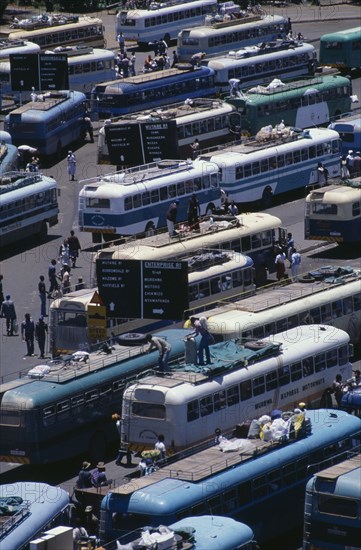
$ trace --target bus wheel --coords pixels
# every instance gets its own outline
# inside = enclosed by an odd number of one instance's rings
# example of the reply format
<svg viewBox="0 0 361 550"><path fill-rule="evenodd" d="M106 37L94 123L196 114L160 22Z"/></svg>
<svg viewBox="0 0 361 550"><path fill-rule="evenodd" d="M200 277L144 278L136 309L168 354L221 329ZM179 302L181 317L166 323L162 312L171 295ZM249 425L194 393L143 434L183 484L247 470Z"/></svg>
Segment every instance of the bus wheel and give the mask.
<svg viewBox="0 0 361 550"><path fill-rule="evenodd" d="M167 43L168 47L169 47L171 40L170 34L168 33L167 32L164 36L164 41Z"/></svg>
<svg viewBox="0 0 361 550"><path fill-rule="evenodd" d="M44 220L41 224L40 230L39 233L39 239L42 241L44 241L46 238L48 234L48 227L46 222Z"/></svg>
<svg viewBox="0 0 361 550"><path fill-rule="evenodd" d="M104 460L106 452L106 439L104 433L101 431L96 431L91 438L88 451L88 455L91 462L95 464L99 461Z"/></svg>
<svg viewBox="0 0 361 550"><path fill-rule="evenodd" d="M273 195L272 188L269 186L268 186L264 189L262 197L262 204L263 208L270 208L272 205L273 199Z"/></svg>
<svg viewBox="0 0 361 550"><path fill-rule="evenodd" d="M145 231L145 232L149 234L149 235L153 235L155 231L155 224L153 222L149 222L146 224Z"/></svg>
<svg viewBox="0 0 361 550"><path fill-rule="evenodd" d="M131 346L138 346L142 345L146 343L146 335L145 335L141 333L125 333L125 334L118 335L117 340L120 345Z"/></svg>

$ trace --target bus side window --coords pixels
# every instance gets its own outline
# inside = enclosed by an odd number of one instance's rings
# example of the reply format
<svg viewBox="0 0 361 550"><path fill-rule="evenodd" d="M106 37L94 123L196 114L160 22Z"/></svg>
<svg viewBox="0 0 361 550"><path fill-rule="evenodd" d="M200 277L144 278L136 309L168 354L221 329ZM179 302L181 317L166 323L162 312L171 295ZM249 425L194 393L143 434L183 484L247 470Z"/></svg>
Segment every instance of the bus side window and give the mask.
<svg viewBox="0 0 361 550"><path fill-rule="evenodd" d="M213 413L213 400L211 395L200 399L200 409L201 417L203 417L209 415Z"/></svg>
<svg viewBox="0 0 361 550"><path fill-rule="evenodd" d="M361 308L361 293L360 293L354 296L354 311L359 311Z"/></svg>
<svg viewBox="0 0 361 550"><path fill-rule="evenodd" d="M199 418L199 400L195 400L188 403L187 408L187 421L190 422Z"/></svg>
<svg viewBox="0 0 361 550"><path fill-rule="evenodd" d="M303 376L306 377L307 377L313 374L314 372L313 357L307 357L309 358L305 358L302 362L303 366Z"/></svg>
<svg viewBox="0 0 361 550"><path fill-rule="evenodd" d="M244 401L250 399L252 396L252 388L251 381L249 380L246 381L241 383L240 386L240 390L241 400Z"/></svg>
<svg viewBox="0 0 361 550"><path fill-rule="evenodd" d="M280 367L278 370L278 374L279 386L283 386L289 384L290 380L290 371L288 366L284 366L286 367Z"/></svg>
<svg viewBox="0 0 361 550"><path fill-rule="evenodd" d="M291 374L291 381L293 382L302 379L302 362L299 362L295 363L290 366Z"/></svg>
<svg viewBox="0 0 361 550"><path fill-rule="evenodd" d="M233 386L227 390L227 405L230 406L239 403L240 398L239 394L239 390L238 386Z"/></svg>
<svg viewBox="0 0 361 550"><path fill-rule="evenodd" d="M327 368L331 368L337 366L337 349L332 349L334 350L327 351L326 354L326 364Z"/></svg>
<svg viewBox="0 0 361 550"><path fill-rule="evenodd" d="M348 360L349 354L349 349L347 345L346 345L339 347L339 364L340 366L346 364Z"/></svg>
<svg viewBox="0 0 361 550"><path fill-rule="evenodd" d="M277 371L273 371L267 374L266 375L266 391L270 391L276 389L278 384L277 375Z"/></svg>
<svg viewBox="0 0 361 550"><path fill-rule="evenodd" d="M315 372L319 372L325 370L326 368L326 358L324 353L323 353L315 356L314 360L315 366Z"/></svg>

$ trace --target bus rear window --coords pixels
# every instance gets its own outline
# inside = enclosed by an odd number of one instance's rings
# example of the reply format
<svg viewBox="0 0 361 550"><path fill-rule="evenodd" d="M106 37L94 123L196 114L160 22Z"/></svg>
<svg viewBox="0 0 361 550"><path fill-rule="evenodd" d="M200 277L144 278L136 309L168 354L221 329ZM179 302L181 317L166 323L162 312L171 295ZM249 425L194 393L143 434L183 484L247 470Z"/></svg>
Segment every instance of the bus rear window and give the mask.
<svg viewBox="0 0 361 550"><path fill-rule="evenodd" d="M19 427L20 425L20 411L12 410L1 410L0 413L0 425L6 426L10 426Z"/></svg>
<svg viewBox="0 0 361 550"><path fill-rule="evenodd" d="M357 501L347 498L349 499L327 495L319 494L319 509L320 513L330 514L338 516L353 518L357 518L357 514L358 510Z"/></svg>
<svg viewBox="0 0 361 550"><path fill-rule="evenodd" d="M141 402L136 402L132 404L132 411L133 415L138 416L149 418L165 419L165 405L156 404Z"/></svg>

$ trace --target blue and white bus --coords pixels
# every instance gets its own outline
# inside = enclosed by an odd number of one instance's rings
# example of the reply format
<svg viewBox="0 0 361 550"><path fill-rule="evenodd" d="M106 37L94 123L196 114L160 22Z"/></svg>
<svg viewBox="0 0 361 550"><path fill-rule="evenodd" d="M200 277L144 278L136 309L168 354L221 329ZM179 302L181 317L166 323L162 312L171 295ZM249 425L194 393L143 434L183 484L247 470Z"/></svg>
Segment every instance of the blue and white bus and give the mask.
<svg viewBox="0 0 361 550"><path fill-rule="evenodd" d="M116 36L118 36L121 32L126 40L134 41L141 45L148 45L149 42L164 40L168 43L172 40L177 38L178 33L185 25L190 26L202 24L207 14L214 12L217 13L218 4L216 0L187 0L184 2L170 1L166 3L151 2L149 6L140 9L128 6L133 2L126 2L124 7L119 10L116 16Z"/></svg>
<svg viewBox="0 0 361 550"><path fill-rule="evenodd" d="M236 19L224 22L215 23L192 28L184 27L178 35L178 41L177 50L180 60L188 62L191 61L193 55L203 53L208 57L224 55L231 51L258 44L262 42L266 43L279 39L286 38L288 25L287 19L282 16L276 15L267 15L263 17L257 16L241 19Z"/></svg>
<svg viewBox="0 0 361 550"><path fill-rule="evenodd" d="M167 225L166 215L169 207L172 202L179 200L177 216L177 222L185 221L187 217L188 202L192 194L196 194L200 205L201 215L212 212L221 205L221 192L219 184L219 170L216 164L207 162L183 161L162 161L127 169L117 173L82 181L83 187L79 194L79 230L92 233L93 242L101 242L102 237L106 240L113 240L123 235L133 235L139 233L152 231Z"/></svg>
<svg viewBox="0 0 361 550"><path fill-rule="evenodd" d="M345 461L322 470L314 475L308 482L306 486L304 517L303 550L312 550L318 548L324 550L335 550L356 549L360 548L361 502L361 455L357 453L351 453Z"/></svg>
<svg viewBox="0 0 361 550"><path fill-rule="evenodd" d="M279 48L270 48L270 51L257 48L236 52L224 57L218 57L209 60L208 67L215 71L215 84L219 92L229 92L229 81L234 79L239 80L240 85L243 87L268 84L271 80L280 76L290 79L314 74L317 62L316 55L316 51L313 45L304 43L287 43Z"/></svg>
<svg viewBox="0 0 361 550"><path fill-rule="evenodd" d="M60 156L64 148L78 140L82 139L84 135L84 118L86 114L86 96L82 92L72 91L58 91L38 94L38 100L27 103L10 112L5 118L4 125L6 130L11 134L14 144L18 146L25 143L37 149L40 155L49 156L56 154Z"/></svg>
<svg viewBox="0 0 361 550"><path fill-rule="evenodd" d="M361 114L356 114L354 115L346 116L337 120L336 120L329 125L329 128L334 130L338 132L341 138L342 154L347 155L349 150L351 149L355 152L361 152Z"/></svg>
<svg viewBox="0 0 361 550"><path fill-rule="evenodd" d="M295 421L303 424L307 418L311 433L300 439L286 438L284 445L279 441L266 442L261 439L247 439L237 452L221 452L219 446L214 444L210 447L165 465L156 472L110 490L101 502L101 525L102 535L107 541L116 538L119 524L126 513L127 529L134 529L145 525L156 526L160 524L168 525L191 514L201 515L210 513L224 515L245 523L251 527L259 544L284 533L302 523L306 483L315 472L344 460L348 452L360 446L361 420L342 411L319 409L300 414ZM84 498L96 495L96 489L82 490ZM282 521L275 521L275 508Z"/></svg>
<svg viewBox="0 0 361 550"><path fill-rule="evenodd" d="M69 525L69 494L61 488L37 482L23 481L0 485L0 503L1 507L0 542L1 550L28 550L30 542L43 534L45 530L59 526Z"/></svg>
<svg viewBox="0 0 361 550"><path fill-rule="evenodd" d="M121 80L105 82L94 87L91 94L91 109L104 118L126 114L145 109L153 108L189 99L214 96L216 92L213 69L206 67L200 67L193 70L189 66L185 68L173 68L140 74Z"/></svg>
<svg viewBox="0 0 361 550"><path fill-rule="evenodd" d="M220 185L237 203L246 202L262 201L263 207L269 207L272 203L273 196L278 195L318 183L318 174L317 169L320 162L328 169L330 178L340 176L340 163L341 143L338 133L333 130L312 128L301 131L287 128L258 132L256 139L245 140L242 144L228 145L215 151L201 154L194 162L208 161L217 165L221 172Z"/></svg>
<svg viewBox="0 0 361 550"><path fill-rule="evenodd" d="M40 53L40 45L24 40L20 40L0 39L0 59L9 59L10 55L15 54L19 54Z"/></svg>
<svg viewBox="0 0 361 550"><path fill-rule="evenodd" d="M57 224L59 210L57 188L57 182L51 177L45 176L40 173L22 172L9 172L1 175L0 200L0 241L3 246L37 234L43 241L46 237L48 232L48 228Z"/></svg>

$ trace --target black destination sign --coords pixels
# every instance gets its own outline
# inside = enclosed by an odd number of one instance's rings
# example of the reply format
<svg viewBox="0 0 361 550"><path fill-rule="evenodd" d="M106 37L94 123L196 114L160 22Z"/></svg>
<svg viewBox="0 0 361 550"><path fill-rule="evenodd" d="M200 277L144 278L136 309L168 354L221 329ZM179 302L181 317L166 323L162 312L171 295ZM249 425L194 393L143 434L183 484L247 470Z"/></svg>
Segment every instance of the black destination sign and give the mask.
<svg viewBox="0 0 361 550"><path fill-rule="evenodd" d="M60 90L65 90L69 89L68 71L68 59L66 55L50 54L12 54L10 57L10 63L11 83L13 91L30 91L34 89L37 91Z"/></svg>
<svg viewBox="0 0 361 550"><path fill-rule="evenodd" d="M188 292L188 263L176 261L149 261L98 259L96 265L98 288L99 294L107 309L108 317L129 318L140 318L174 320L182 320L184 310L189 309Z"/></svg>

